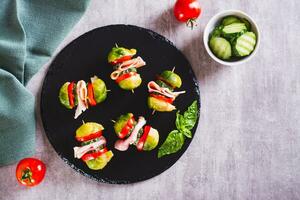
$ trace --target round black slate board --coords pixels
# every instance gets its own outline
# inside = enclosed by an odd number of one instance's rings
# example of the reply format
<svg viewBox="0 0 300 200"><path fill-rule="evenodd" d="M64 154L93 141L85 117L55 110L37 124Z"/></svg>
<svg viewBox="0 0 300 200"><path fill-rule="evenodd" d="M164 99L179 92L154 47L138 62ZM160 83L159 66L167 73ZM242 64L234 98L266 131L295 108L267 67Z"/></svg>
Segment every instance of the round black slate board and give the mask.
<svg viewBox="0 0 300 200"><path fill-rule="evenodd" d="M117 139L113 129L112 119L116 119L120 115L129 112L133 113L135 117L144 116L148 124L159 130L160 134L159 146L164 142L169 132L175 128L175 111L167 113L156 112L153 116L146 103L148 94L147 89L147 83L164 70L171 69L176 65L176 72L181 76L183 84L180 90L186 90L187 93L179 96L174 103L179 110L184 111L194 100L198 100L198 105L200 110L200 94L196 78L189 63L182 53L168 40L162 36L150 30L130 25L111 25L95 29L81 36L72 42L61 51L54 60L49 69L43 84L41 96L41 113L44 129L51 144L62 159L74 169L84 175L101 182L112 183L131 183L146 180L163 172L175 163L189 146L191 139L187 139L182 149L177 153L158 159L157 154L158 148L149 152L138 152L133 145L125 152L119 152L112 147ZM114 153L114 157L104 169L99 171L90 170L83 161L73 158L73 147L79 145L75 139L75 131L82 123L82 119L86 122L92 121L100 123L105 127L104 134L107 140L107 145ZM107 88L111 90L108 94L106 101L85 111L78 119L74 120L74 110L69 110L60 105L58 98L58 92L64 82L83 80L88 81L94 74L105 81ZM107 62L107 55L115 43L124 47L137 49L137 55L142 57L148 64L138 70L143 80L143 84L132 93L121 89L109 78L113 68ZM194 136L199 119L192 131Z"/></svg>

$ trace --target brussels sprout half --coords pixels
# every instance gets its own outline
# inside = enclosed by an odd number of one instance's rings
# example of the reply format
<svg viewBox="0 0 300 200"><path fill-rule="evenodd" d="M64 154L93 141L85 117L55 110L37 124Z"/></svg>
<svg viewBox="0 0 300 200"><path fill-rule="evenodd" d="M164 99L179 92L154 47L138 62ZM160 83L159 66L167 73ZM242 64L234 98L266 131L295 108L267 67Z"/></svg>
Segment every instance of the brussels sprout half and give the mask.
<svg viewBox="0 0 300 200"><path fill-rule="evenodd" d="M127 49L123 47L113 47L109 54L108 55L108 62L111 63L112 63L117 60L120 59L125 56L131 56L131 57L135 55L137 51L135 50L137 49Z"/></svg>
<svg viewBox="0 0 300 200"><path fill-rule="evenodd" d="M76 131L76 137L84 137L90 135L90 134L98 132L104 130L104 127L100 124L93 122L88 122L86 123L85 123L79 127Z"/></svg>
<svg viewBox="0 0 300 200"><path fill-rule="evenodd" d="M171 104L161 100L157 99L153 97L148 97L148 107L151 109L161 112L169 112L175 110L176 108L175 106Z"/></svg>
<svg viewBox="0 0 300 200"><path fill-rule="evenodd" d="M166 70L162 72L160 76L163 80L164 81L170 85L174 88L180 88L182 84L182 82L180 76L173 72L169 70Z"/></svg>
<svg viewBox="0 0 300 200"><path fill-rule="evenodd" d="M122 89L127 90L132 90L140 86L142 82L142 80L139 74L136 74L119 82L119 85Z"/></svg>

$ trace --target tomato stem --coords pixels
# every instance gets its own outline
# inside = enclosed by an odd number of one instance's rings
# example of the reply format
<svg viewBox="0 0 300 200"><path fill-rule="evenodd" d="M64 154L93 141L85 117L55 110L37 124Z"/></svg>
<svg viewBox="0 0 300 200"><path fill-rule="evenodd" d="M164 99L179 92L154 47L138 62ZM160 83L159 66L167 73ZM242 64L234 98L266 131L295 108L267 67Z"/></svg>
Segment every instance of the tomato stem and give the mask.
<svg viewBox="0 0 300 200"><path fill-rule="evenodd" d="M22 175L21 179L22 181L29 180L30 183L32 183L32 172L30 168L28 166L26 169L22 171Z"/></svg>
<svg viewBox="0 0 300 200"><path fill-rule="evenodd" d="M196 26L197 26L196 19L194 18L190 19L188 19L186 23L187 27L190 27L192 31L195 25Z"/></svg>

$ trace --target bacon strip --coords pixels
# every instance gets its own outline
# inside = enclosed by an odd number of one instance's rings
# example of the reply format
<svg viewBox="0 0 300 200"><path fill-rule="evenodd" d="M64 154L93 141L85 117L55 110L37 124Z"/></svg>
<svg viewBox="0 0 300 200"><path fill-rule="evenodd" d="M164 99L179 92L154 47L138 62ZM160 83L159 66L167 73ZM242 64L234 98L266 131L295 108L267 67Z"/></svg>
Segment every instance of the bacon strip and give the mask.
<svg viewBox="0 0 300 200"><path fill-rule="evenodd" d="M167 88L160 87L156 82L152 81L151 80L148 84L148 90L151 94L151 92L155 92L161 94L165 96L173 99L174 101L175 99L175 98L181 94L185 93L185 91L173 92L171 91Z"/></svg>
<svg viewBox="0 0 300 200"><path fill-rule="evenodd" d="M130 60L125 61L119 65L118 69L112 72L110 76L112 80L116 80L121 74L122 72L127 70L131 68L138 68L146 65L145 61L140 57L135 58Z"/></svg>

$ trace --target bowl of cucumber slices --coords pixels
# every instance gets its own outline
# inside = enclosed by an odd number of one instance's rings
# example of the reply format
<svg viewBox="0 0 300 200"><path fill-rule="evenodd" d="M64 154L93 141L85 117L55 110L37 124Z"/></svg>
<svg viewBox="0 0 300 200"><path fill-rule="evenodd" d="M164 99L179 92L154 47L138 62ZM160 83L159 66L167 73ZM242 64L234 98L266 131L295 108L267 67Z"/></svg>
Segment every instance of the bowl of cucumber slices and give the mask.
<svg viewBox="0 0 300 200"><path fill-rule="evenodd" d="M225 10L215 15L208 23L204 31L203 38L204 44L207 51L210 56L217 62L224 65L236 65L244 63L250 60L256 53L259 47L260 41L260 35L258 27L254 20L250 16L243 12L238 10Z"/></svg>

